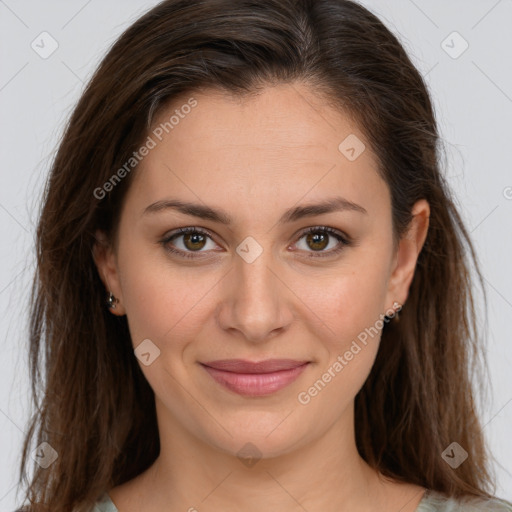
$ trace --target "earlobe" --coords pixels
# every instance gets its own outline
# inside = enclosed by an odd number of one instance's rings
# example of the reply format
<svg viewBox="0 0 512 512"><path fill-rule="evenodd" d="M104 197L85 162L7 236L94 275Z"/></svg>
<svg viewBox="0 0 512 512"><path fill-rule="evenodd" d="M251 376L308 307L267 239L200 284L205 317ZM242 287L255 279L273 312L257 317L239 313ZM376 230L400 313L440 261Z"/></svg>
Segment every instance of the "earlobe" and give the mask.
<svg viewBox="0 0 512 512"><path fill-rule="evenodd" d="M101 280L105 288L104 297L105 295L105 304L113 314L120 316L124 315L125 311L123 306L122 295L115 253L110 242L104 232L98 230L95 234L95 242L92 249L93 258Z"/></svg>
<svg viewBox="0 0 512 512"><path fill-rule="evenodd" d="M408 229L405 235L400 239L394 262L394 267L389 282L388 293L390 302L397 301L401 304L405 304L408 294L410 285L413 279L418 257L424 245L428 233L430 210L429 204L426 200L422 199L415 203L412 210L412 218Z"/></svg>

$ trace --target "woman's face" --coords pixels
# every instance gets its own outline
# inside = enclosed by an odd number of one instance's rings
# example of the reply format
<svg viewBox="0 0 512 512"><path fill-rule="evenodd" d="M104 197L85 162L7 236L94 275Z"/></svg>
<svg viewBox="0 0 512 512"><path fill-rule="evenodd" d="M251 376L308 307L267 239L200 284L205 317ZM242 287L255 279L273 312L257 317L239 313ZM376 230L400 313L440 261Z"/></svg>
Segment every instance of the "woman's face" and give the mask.
<svg viewBox="0 0 512 512"><path fill-rule="evenodd" d="M377 162L362 132L343 114L322 102L305 85L295 84L267 88L258 96L237 100L217 92L192 94L176 102L156 120L146 154L138 167L123 206L115 250L97 251L96 260L105 282L120 301L113 314L126 314L139 365L155 393L160 427L178 429L224 451L235 454L249 441L265 456L276 456L319 438L338 422L349 422L354 398L369 374L377 352L384 313L390 315L394 301L403 305L428 225L428 203L417 202L409 236L393 251L390 191L377 172ZM280 366L248 370L236 365L210 371L203 363L235 359L256 362L273 359L293 360L294 369L271 372ZM196 231L180 234L180 227Z"/></svg>

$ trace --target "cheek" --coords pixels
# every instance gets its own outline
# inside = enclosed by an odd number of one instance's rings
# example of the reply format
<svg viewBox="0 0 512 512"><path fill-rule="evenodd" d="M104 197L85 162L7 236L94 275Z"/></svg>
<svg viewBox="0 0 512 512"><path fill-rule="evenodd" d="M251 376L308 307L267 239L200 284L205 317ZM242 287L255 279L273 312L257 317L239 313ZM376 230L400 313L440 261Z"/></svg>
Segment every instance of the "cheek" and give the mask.
<svg viewBox="0 0 512 512"><path fill-rule="evenodd" d="M200 314L202 303L206 303L209 290L213 288L219 277L207 272L198 275L198 270L191 267L186 268L173 265L153 249L149 252L127 244L119 258L120 278L123 295L123 300L134 346L147 337L161 347L169 339L173 339L173 348L179 347L180 340L190 339L201 324L196 316Z"/></svg>
<svg viewBox="0 0 512 512"><path fill-rule="evenodd" d="M331 279L329 287L324 288L325 293L316 295L315 305L311 309L315 311L329 329L322 330L326 335L320 337L325 354L319 360L312 378L301 391L299 403L306 404L312 416L323 415L327 423L336 421L339 415L349 404L360 390L372 369L379 346L383 323L381 316L385 310L382 306L385 298L386 282L378 268L364 272L353 271L341 277Z"/></svg>
<svg viewBox="0 0 512 512"><path fill-rule="evenodd" d="M321 293L310 294L308 305L325 324L330 329L325 329L321 340L325 354L320 359L309 388L311 394L305 389L304 401L311 400L312 408L329 412L333 421L342 409L353 399L364 383L370 372L378 351L383 323L381 316L386 310L384 305L387 287L386 254L377 255L375 250L359 251L356 258L347 258L344 265L328 276L323 277L317 288Z"/></svg>
<svg viewBox="0 0 512 512"><path fill-rule="evenodd" d="M385 265L375 263L375 257L370 259L359 254L358 261L353 264L348 263L342 267L320 277L315 283L314 288L305 286L299 292L300 296L307 297L305 302L313 314L322 320L326 327L325 331L328 335L327 339L332 349L341 350L361 333L374 326L386 309L385 303L387 288L387 277Z"/></svg>

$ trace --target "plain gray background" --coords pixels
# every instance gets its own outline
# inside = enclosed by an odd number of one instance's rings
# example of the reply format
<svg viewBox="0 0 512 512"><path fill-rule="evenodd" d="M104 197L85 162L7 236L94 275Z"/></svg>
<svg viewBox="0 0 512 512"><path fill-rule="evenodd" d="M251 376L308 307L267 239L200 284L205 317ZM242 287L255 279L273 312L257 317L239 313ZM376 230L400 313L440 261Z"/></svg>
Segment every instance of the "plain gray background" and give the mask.
<svg viewBox="0 0 512 512"><path fill-rule="evenodd" d="M472 235L481 263L489 298L489 333L487 349L492 388L481 414L484 431L496 460L497 495L512 500L512 344L509 321L512 317L512 273L510 266L512 243L512 175L510 162L512 101L512 0L449 1L391 0L377 2L364 0L363 4L378 15L401 40L429 85L448 158L447 177L455 192L463 216ZM44 2L17 0L0 0L0 110L1 114L0 261L0 324L2 356L0 360L0 427L1 432L0 509L13 512L18 504L16 482L22 439L28 417L28 372L26 364L28 294L33 270L33 243L38 204L50 163L66 120L88 79L107 49L127 26L157 2L140 0L48 0ZM51 55L39 54L51 51L53 45L59 45ZM32 48L38 44L38 53Z"/></svg>

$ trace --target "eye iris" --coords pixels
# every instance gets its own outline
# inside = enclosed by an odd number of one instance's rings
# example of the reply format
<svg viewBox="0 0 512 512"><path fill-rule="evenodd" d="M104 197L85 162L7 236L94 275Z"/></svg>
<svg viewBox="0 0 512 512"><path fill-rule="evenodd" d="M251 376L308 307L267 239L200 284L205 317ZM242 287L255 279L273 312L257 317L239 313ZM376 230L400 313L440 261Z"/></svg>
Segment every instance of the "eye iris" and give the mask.
<svg viewBox="0 0 512 512"><path fill-rule="evenodd" d="M310 248L314 250L320 250L325 248L328 244L328 235L320 232L314 232L307 235L307 242ZM314 246L310 245L310 242L312 242Z"/></svg>
<svg viewBox="0 0 512 512"><path fill-rule="evenodd" d="M202 249L204 246L206 241L206 237L203 235L199 233L189 233L184 235L183 234L184 242L185 246L189 249L191 250L195 250ZM190 242L194 245L193 246L189 246L189 242ZM195 245L193 244L199 244L200 246Z"/></svg>

